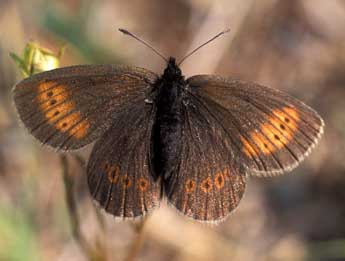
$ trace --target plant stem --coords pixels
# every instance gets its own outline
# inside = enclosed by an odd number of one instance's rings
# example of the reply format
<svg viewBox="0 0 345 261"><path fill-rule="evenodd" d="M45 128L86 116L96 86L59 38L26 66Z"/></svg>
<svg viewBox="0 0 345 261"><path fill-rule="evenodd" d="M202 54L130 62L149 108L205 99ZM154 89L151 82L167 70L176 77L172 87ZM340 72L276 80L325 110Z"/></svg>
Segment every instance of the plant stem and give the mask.
<svg viewBox="0 0 345 261"><path fill-rule="evenodd" d="M134 261L141 249L144 242L144 234L145 236L144 229L146 222L147 224L148 216L144 217L142 221L134 227L136 233L136 237L133 241L128 253L127 258L126 256L125 261Z"/></svg>
<svg viewBox="0 0 345 261"><path fill-rule="evenodd" d="M69 172L69 164L66 155L61 155L60 160L62 167L63 180L65 189L65 195L67 207L70 219L72 234L74 238L78 244L89 260L95 261L106 260L106 251L103 252L104 248L98 241L94 249L87 241L83 235L81 231L80 220L77 211L76 202L74 198L73 192L74 182Z"/></svg>

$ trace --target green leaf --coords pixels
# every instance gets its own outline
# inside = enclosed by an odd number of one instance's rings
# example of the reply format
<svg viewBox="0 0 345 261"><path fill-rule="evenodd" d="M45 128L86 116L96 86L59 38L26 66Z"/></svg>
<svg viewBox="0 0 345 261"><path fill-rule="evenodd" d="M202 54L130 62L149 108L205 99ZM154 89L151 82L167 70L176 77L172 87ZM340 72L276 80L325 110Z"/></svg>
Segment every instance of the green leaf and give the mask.
<svg viewBox="0 0 345 261"><path fill-rule="evenodd" d="M22 59L14 53L12 53L11 51L10 56L16 64L21 71L25 78L26 77L28 76L28 73L24 60Z"/></svg>

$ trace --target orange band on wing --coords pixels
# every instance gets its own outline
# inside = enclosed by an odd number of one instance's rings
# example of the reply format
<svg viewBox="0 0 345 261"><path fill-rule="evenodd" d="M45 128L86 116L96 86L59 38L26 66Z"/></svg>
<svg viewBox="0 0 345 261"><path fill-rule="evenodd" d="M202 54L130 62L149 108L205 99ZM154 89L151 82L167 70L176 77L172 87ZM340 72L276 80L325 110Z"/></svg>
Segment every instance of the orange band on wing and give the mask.
<svg viewBox="0 0 345 261"><path fill-rule="evenodd" d="M256 151L254 150L253 145L251 145L242 135L240 138L243 145L243 149L242 149L244 153L248 156L252 158L255 154L256 156Z"/></svg>
<svg viewBox="0 0 345 261"><path fill-rule="evenodd" d="M285 146L293 137L297 129L300 118L299 114L296 109L289 107L285 107L281 109L275 109L272 113L267 119L267 123L261 124L260 126L260 130L255 130L250 133L250 139L245 139L244 137L240 136L243 146L243 151L247 156L252 157L258 154L255 149L256 148L262 153L266 155L270 154L279 149Z"/></svg>
<svg viewBox="0 0 345 261"><path fill-rule="evenodd" d="M88 121L82 118L80 112L75 112L71 113L75 108L75 103L71 101L66 101L70 95L70 93L64 85L58 84L53 81L47 81L49 82L44 82L39 85L39 94L37 98L40 108L44 113L45 117L49 123L54 125L55 128L62 132L67 132L72 136L78 139L80 139L86 136L88 132L90 125Z"/></svg>

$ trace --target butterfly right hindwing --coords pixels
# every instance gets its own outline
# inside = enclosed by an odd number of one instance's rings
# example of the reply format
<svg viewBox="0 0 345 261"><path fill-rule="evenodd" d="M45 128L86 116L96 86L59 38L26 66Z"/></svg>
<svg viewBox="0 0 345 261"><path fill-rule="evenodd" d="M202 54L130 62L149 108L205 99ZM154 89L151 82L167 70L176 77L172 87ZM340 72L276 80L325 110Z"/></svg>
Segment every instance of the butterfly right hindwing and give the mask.
<svg viewBox="0 0 345 261"><path fill-rule="evenodd" d="M193 97L189 97L183 106L183 116L184 120L183 125L181 160L177 171L172 174L164 184L165 192L169 203L173 205L178 211L189 217L199 221L208 222L215 222L223 220L230 212L236 208L243 196L246 184L246 175L244 169L241 165L236 162L234 156L228 148L222 132L219 125L215 120Z"/></svg>

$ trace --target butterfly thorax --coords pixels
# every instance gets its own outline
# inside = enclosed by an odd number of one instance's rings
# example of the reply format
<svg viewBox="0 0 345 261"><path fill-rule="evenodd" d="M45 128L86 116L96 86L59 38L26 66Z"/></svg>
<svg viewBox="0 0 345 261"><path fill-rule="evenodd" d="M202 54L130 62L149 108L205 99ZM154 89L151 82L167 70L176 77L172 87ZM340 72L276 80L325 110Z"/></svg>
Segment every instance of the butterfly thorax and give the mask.
<svg viewBox="0 0 345 261"><path fill-rule="evenodd" d="M153 168L156 179L160 176L166 179L175 171L179 164L178 160L181 152L182 124L182 114L181 109L184 89L186 85L184 78L180 69L176 64L175 59L171 57L163 74L157 81L155 85L156 95L154 102L156 113L155 121L152 132L151 165Z"/></svg>
<svg viewBox="0 0 345 261"><path fill-rule="evenodd" d="M161 78L163 80L166 82L171 82L184 81L184 78L182 74L181 70L176 63L176 61L174 57L170 57L166 68Z"/></svg>

